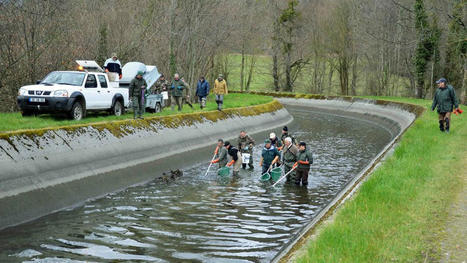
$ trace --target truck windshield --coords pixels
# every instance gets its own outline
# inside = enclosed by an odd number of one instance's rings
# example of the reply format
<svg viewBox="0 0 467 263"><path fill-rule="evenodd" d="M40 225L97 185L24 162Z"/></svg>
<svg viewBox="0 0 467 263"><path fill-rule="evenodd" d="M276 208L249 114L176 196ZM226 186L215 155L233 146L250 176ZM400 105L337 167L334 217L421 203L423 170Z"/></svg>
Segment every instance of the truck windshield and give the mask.
<svg viewBox="0 0 467 263"><path fill-rule="evenodd" d="M46 76L41 82L43 84L59 84L77 86L81 86L83 82L85 75L85 73L70 72L52 72Z"/></svg>

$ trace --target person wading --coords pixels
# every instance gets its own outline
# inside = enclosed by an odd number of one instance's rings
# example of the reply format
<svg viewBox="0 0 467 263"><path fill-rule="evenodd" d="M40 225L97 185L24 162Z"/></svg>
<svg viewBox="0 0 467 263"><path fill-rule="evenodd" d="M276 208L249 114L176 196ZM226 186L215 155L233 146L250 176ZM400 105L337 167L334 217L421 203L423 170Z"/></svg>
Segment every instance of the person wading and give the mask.
<svg viewBox="0 0 467 263"><path fill-rule="evenodd" d="M300 142L299 145L299 150L297 158L297 162L294 164L297 165L296 173L296 177L295 184L300 186L300 181L304 187L308 184L308 174L310 169L310 165L313 163L313 159L311 151L308 150L305 142Z"/></svg>
<svg viewBox="0 0 467 263"><path fill-rule="evenodd" d="M182 101L184 91L185 87L185 83L180 79L179 74L174 74L174 78L171 85L171 97L172 95L171 102L171 109L173 112L174 108L174 102L176 103L178 107L178 111L181 111L183 106Z"/></svg>
<svg viewBox="0 0 467 263"><path fill-rule="evenodd" d="M238 139L238 147L243 155L245 153L250 155L249 161L248 165L250 170L254 169L253 162L253 149L255 142L245 131L241 131L239 136ZM245 169L247 164L246 163L242 163L242 168Z"/></svg>
<svg viewBox="0 0 467 263"><path fill-rule="evenodd" d="M286 126L284 126L282 130L281 140L284 145L285 143L285 138L290 137L292 139L292 143L295 144L296 144L296 141L294 137L290 135L288 131L288 127Z"/></svg>
<svg viewBox="0 0 467 263"><path fill-rule="evenodd" d="M259 164L262 168L262 174L265 174L274 164L278 162L280 154L274 145L272 145L270 140L265 140L265 143L264 147L262 151L261 158Z"/></svg>
<svg viewBox="0 0 467 263"><path fill-rule="evenodd" d="M216 102L218 106L217 108L220 112L222 110L224 95L226 95L228 94L227 85L226 81L223 79L223 75L221 74L220 73L217 79L216 79L214 83L214 87L213 92L215 95Z"/></svg>
<svg viewBox="0 0 467 263"><path fill-rule="evenodd" d="M431 108L432 112L436 107L438 115L439 123L439 128L441 132L445 132L449 133L450 128L451 113L455 107L455 110L461 112L459 108L458 99L454 89L451 85L447 85L447 81L444 77L435 82L438 84L438 89L436 90Z"/></svg>
<svg viewBox="0 0 467 263"><path fill-rule="evenodd" d="M284 140L283 156L284 172L286 174L291 170L292 170L295 163L297 162L298 150L297 146L292 143L292 139L289 137L285 137ZM296 181L296 172L295 170L288 174L286 178L286 182Z"/></svg>
<svg viewBox="0 0 467 263"><path fill-rule="evenodd" d="M224 143L222 139L219 139L217 145L215 152L216 157L217 158L210 163L214 163L212 164L218 163L219 167L220 168L221 168L227 165L228 159L228 150L224 147Z"/></svg>
<svg viewBox="0 0 467 263"><path fill-rule="evenodd" d="M143 119L142 114L143 116L145 108L144 101L144 91L146 88L147 84L143 77L144 72L139 70L135 78L131 80L129 87L129 93L130 99L132 102L132 106L134 114L134 119L139 118L139 119Z"/></svg>
<svg viewBox="0 0 467 263"><path fill-rule="evenodd" d="M238 175L241 165L241 155L239 150L235 147L231 145L229 141L225 141L224 145L232 159L226 166L228 166L229 167L233 165L233 174L234 176Z"/></svg>

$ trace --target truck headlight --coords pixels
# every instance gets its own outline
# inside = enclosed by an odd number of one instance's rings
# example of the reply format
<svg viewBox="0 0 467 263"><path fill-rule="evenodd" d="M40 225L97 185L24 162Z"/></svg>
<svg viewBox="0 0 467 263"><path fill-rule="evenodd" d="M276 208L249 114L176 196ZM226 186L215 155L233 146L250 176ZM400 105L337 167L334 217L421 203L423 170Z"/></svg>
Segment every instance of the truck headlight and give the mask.
<svg viewBox="0 0 467 263"><path fill-rule="evenodd" d="M58 91L54 91L53 95L55 96L62 97L68 97L68 92L65 90L56 90Z"/></svg>
<svg viewBox="0 0 467 263"><path fill-rule="evenodd" d="M18 95L21 96L26 96L27 94L27 90L23 88L20 88L18 91Z"/></svg>

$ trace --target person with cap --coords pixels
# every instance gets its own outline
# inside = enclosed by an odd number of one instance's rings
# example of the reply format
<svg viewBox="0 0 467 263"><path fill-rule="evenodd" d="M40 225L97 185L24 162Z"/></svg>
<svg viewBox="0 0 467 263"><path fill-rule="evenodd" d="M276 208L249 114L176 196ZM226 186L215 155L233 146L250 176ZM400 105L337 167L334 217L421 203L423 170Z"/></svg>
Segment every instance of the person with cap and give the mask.
<svg viewBox="0 0 467 263"><path fill-rule="evenodd" d="M144 92L147 86L147 84L143 77L144 72L142 71L138 71L137 74L134 79L131 80L129 87L129 92L130 100L132 101L132 105L134 114L134 119L139 118L139 119L143 119L142 114L143 116L145 108L144 101Z"/></svg>
<svg viewBox="0 0 467 263"><path fill-rule="evenodd" d="M439 121L439 128L441 132L450 132L450 121L451 113L454 108L456 112L460 111L459 108L459 103L454 88L450 85L447 84L447 80L444 78L440 78L436 83L438 87L435 93L432 104L431 109L433 111L437 108L438 117Z"/></svg>
<svg viewBox="0 0 467 263"><path fill-rule="evenodd" d="M153 95L154 94L161 94L161 92L168 92L169 90L170 83L166 80L164 75L162 73L159 78L154 85Z"/></svg>
<svg viewBox="0 0 467 263"><path fill-rule="evenodd" d="M179 74L176 73L173 80L170 88L171 90L171 97L172 95L171 102L171 109L173 112L174 108L174 102L176 103L178 107L178 111L181 111L183 106L182 101L183 94L185 87L185 83L180 79Z"/></svg>
<svg viewBox="0 0 467 263"><path fill-rule="evenodd" d="M221 168L227 165L228 159L228 152L226 148L222 146L224 146L224 141L221 139L219 139L217 145L216 149L214 153L216 157L214 158L217 158L210 163L218 163L219 167L220 168Z"/></svg>
<svg viewBox="0 0 467 263"><path fill-rule="evenodd" d="M296 144L296 141L294 137L290 135L288 131L288 127L286 126L284 126L282 130L281 140L284 145L285 143L285 138L290 137L292 141L293 144Z"/></svg>
<svg viewBox="0 0 467 263"><path fill-rule="evenodd" d="M226 95L228 94L227 85L226 81L224 79L222 74L219 74L218 78L216 79L214 83L214 87L213 92L215 95L216 102L218 106L217 108L220 112L222 109L224 95Z"/></svg>
<svg viewBox="0 0 467 263"><path fill-rule="evenodd" d="M293 169L294 165L297 161L298 151L299 151L296 145L292 143L292 138L287 136L284 140L283 157L284 173L286 174L289 172L291 173L286 176L286 182L296 181L296 174L295 170L291 172L290 171Z"/></svg>
<svg viewBox="0 0 467 263"><path fill-rule="evenodd" d="M248 164L250 170L254 169L253 162L253 149L255 142L253 138L246 133L246 131L242 130L238 138L238 148L243 156L243 154L249 154L250 156ZM242 163L242 168L245 169L246 167L246 163Z"/></svg>
<svg viewBox="0 0 467 263"><path fill-rule="evenodd" d="M277 149L271 142L272 141L268 139L263 142L265 143L264 147L262 151L261 158L259 164L262 168L262 174L264 174L268 172L273 166L273 165L279 161L279 157L280 155Z"/></svg>
<svg viewBox="0 0 467 263"><path fill-rule="evenodd" d="M269 137L272 144L273 145L279 150L280 150L282 145L281 140L279 140L274 132L272 132Z"/></svg>
<svg viewBox="0 0 467 263"><path fill-rule="evenodd" d="M200 108L202 109L207 106L206 105L207 96L209 95L210 86L207 80L206 81L204 76L201 76L197 83L196 94L195 94L198 98L200 104Z"/></svg>
<svg viewBox="0 0 467 263"><path fill-rule="evenodd" d="M313 163L313 159L311 151L308 150L305 141L304 143L303 141L299 143L299 149L297 157L297 161L294 165L293 167L297 167L296 170L296 176L295 183L296 185L300 185L300 181L304 187L308 184L308 174L310 169L310 165Z"/></svg>
<svg viewBox="0 0 467 263"><path fill-rule="evenodd" d="M111 54L111 58L107 59L104 64L105 73L106 72L111 74L108 74L109 78L109 81L117 81L117 76L119 80L120 79L122 78L122 74L121 65L120 61L119 61L116 53L115 52Z"/></svg>
<svg viewBox="0 0 467 263"><path fill-rule="evenodd" d="M233 174L234 176L238 175L241 165L241 155L239 150L235 147L231 145L229 141L225 141L224 145L232 159L226 166L229 167L233 165Z"/></svg>

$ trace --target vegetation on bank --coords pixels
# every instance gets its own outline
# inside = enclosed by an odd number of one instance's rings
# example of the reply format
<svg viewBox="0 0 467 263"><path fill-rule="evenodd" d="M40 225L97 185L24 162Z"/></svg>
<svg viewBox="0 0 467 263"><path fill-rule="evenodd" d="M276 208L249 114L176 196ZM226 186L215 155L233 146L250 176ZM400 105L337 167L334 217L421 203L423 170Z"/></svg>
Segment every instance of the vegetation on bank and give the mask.
<svg viewBox="0 0 467 263"><path fill-rule="evenodd" d="M440 240L442 240L449 205L463 187L462 174L466 166L467 142L467 115L453 116L450 134L441 133L438 128L437 114L428 110L419 117L403 136L393 155L386 160L362 186L352 200L345 203L328 225L323 226L315 240L311 240L296 260L298 262L417 262L438 261L440 256ZM379 99L385 99L416 104L429 108L431 101L405 98L377 97Z"/></svg>
<svg viewBox="0 0 467 263"><path fill-rule="evenodd" d="M133 114L132 111L121 116L115 116L100 112L90 113L83 120L77 121L70 120L66 115L55 115L45 114L29 117L22 117L19 112L13 113L0 113L0 132L13 131L27 129L33 129L81 124L112 121L117 120L133 119ZM273 101L272 97L250 94L240 94L229 94L225 96L223 108L225 109L234 108L264 104ZM180 113L175 105L173 112L169 107L165 108L159 113L145 113L144 117L163 116L200 112L213 111L218 108L213 95L209 95L206 108L202 110L199 108L199 104L193 104L193 110L186 103L183 107L183 109Z"/></svg>

